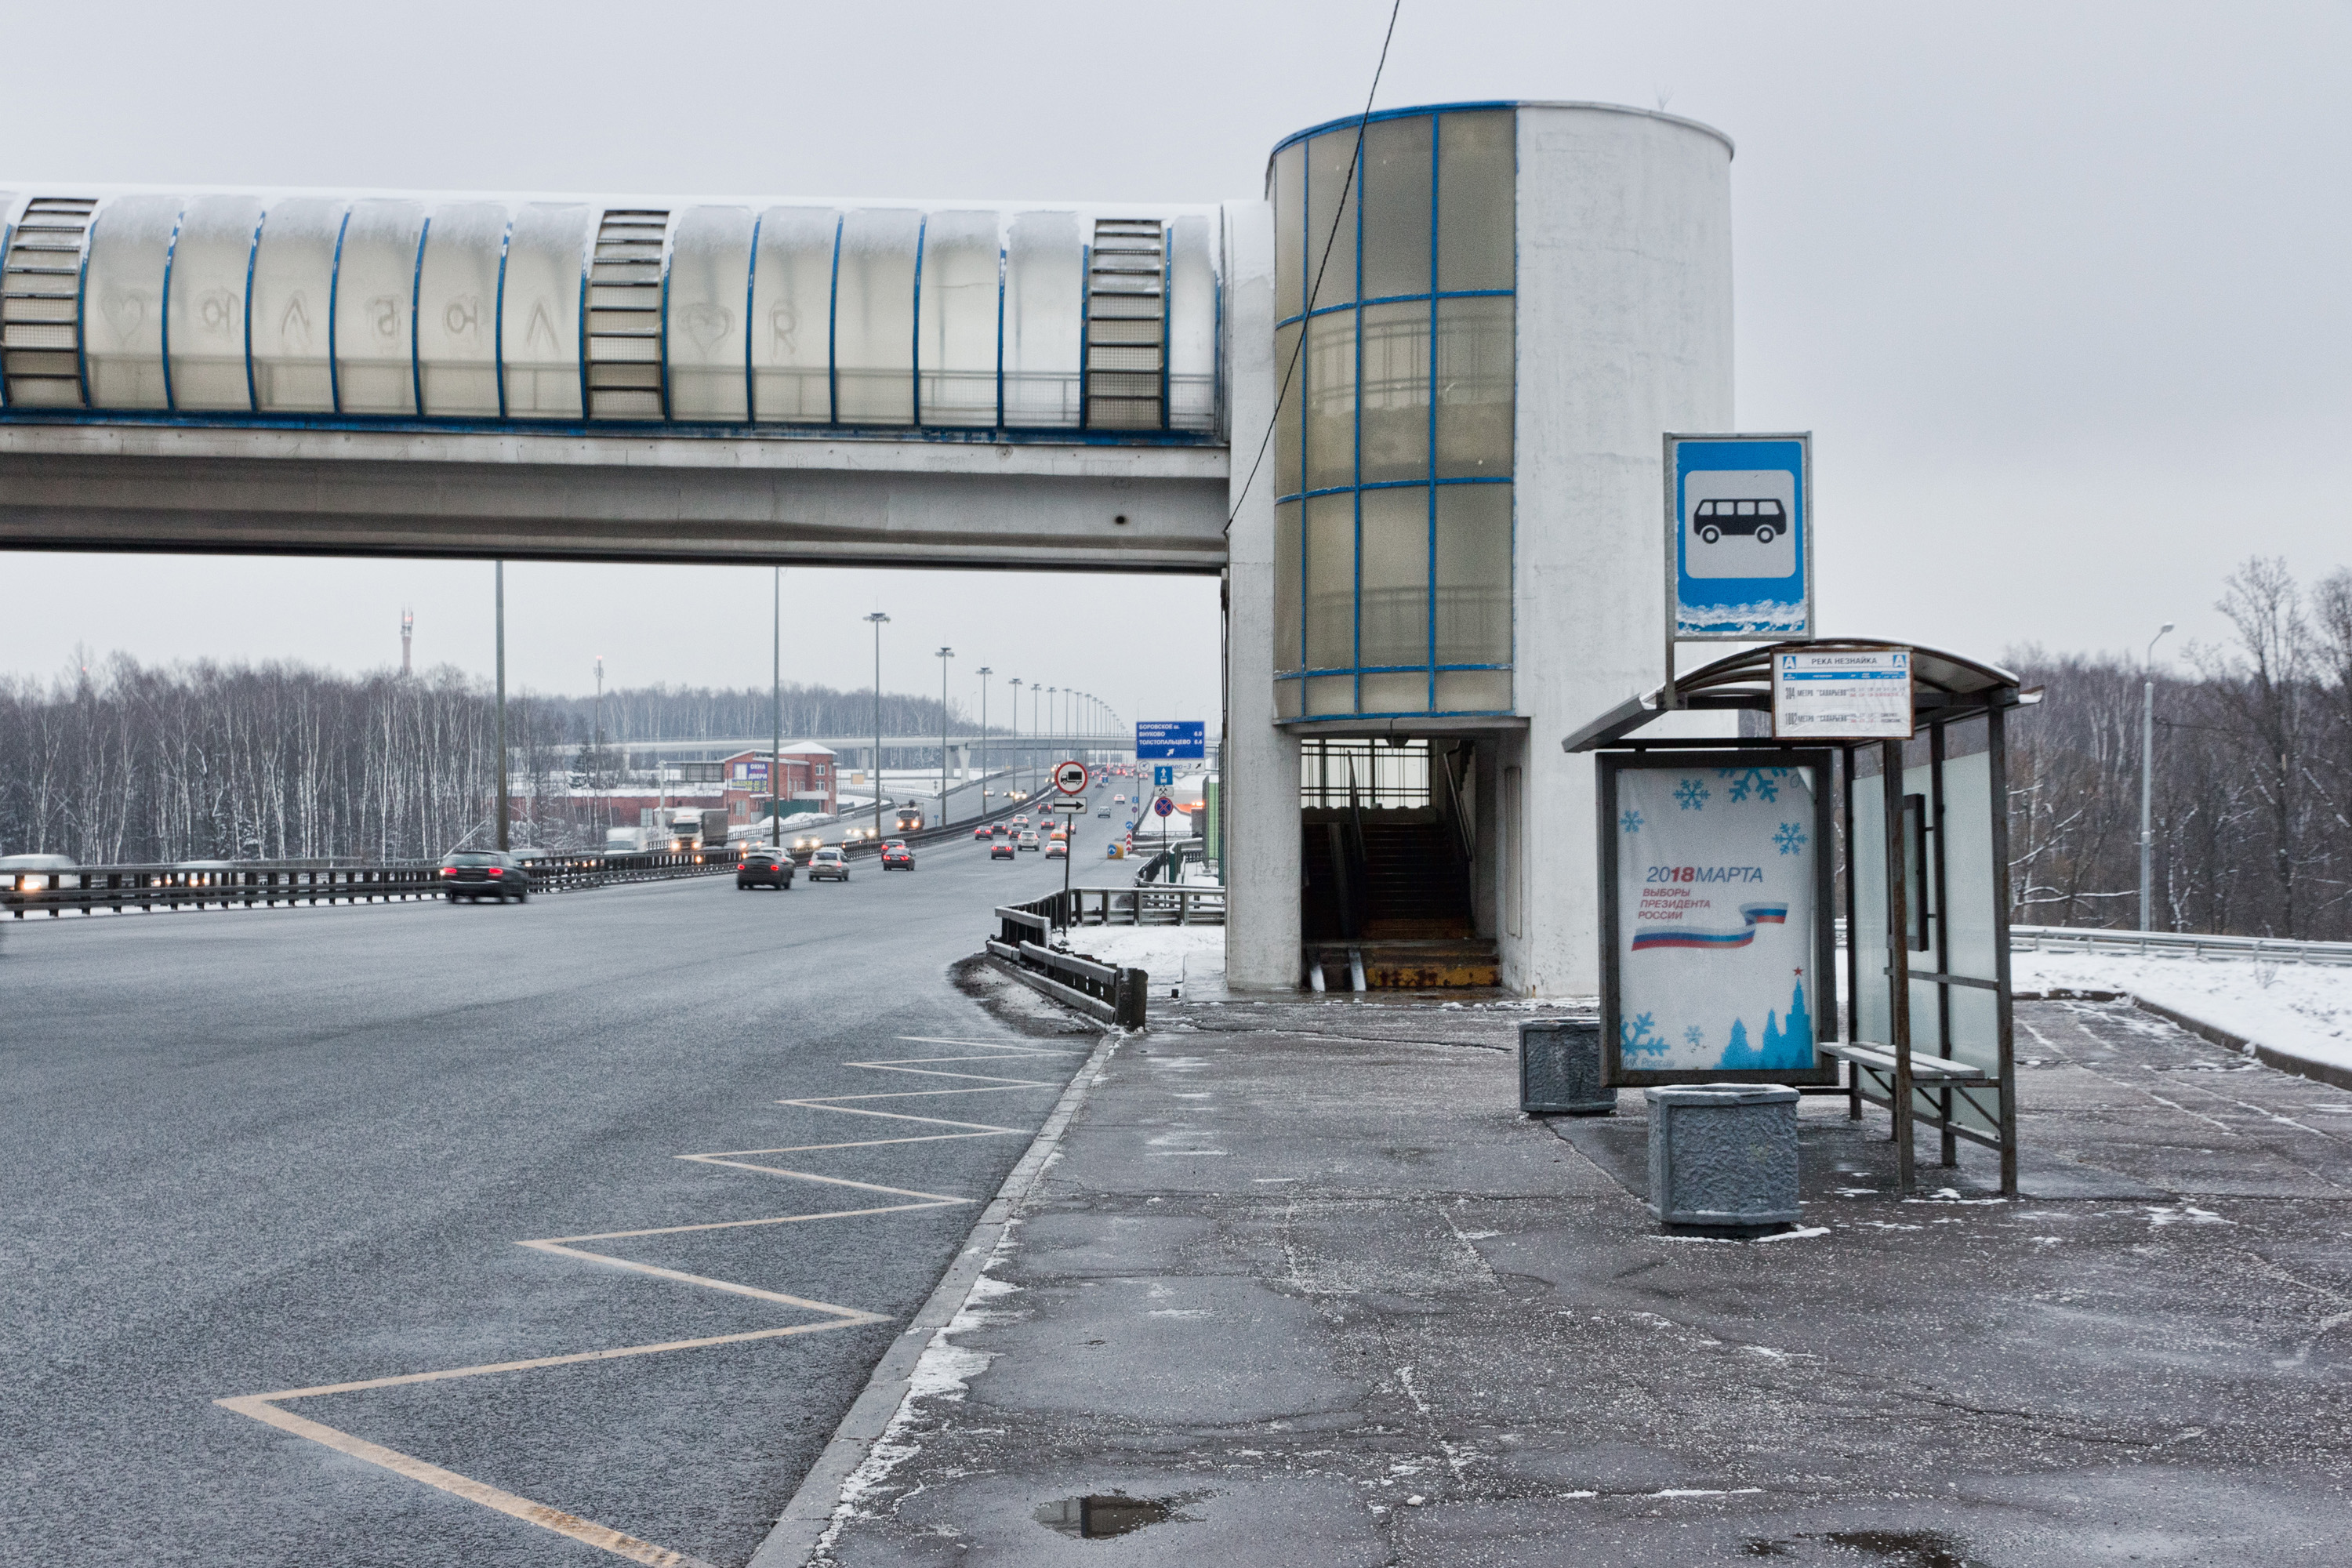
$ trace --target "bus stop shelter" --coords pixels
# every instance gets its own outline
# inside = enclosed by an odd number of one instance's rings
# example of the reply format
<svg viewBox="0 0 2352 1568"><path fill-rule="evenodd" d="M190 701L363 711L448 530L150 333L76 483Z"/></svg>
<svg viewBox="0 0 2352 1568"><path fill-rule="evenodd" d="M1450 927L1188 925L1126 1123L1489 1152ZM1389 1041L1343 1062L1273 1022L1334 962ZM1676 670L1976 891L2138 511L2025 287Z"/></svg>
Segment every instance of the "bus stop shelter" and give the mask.
<svg viewBox="0 0 2352 1568"><path fill-rule="evenodd" d="M1963 1138L1998 1152L2001 1193L2017 1194L2015 1074L2008 919L2005 716L2040 698L2003 668L1940 649L1875 639L1822 639L1760 646L1717 659L1597 719L1562 742L1565 751L1593 753L1601 765L1598 825L1602 850L1603 1037L1613 1083L1772 1079L1818 1086L1843 1064L1850 1114L1859 1120L1864 1100L1890 1110L1902 1193L1916 1188L1915 1131L1924 1125L1939 1131L1942 1164L1955 1166ZM1820 865L1821 900L1797 901L1819 930L1780 937L1795 953L1835 954L1843 1000L1823 994L1807 1019L1814 1061L1730 1072L1704 1066L1643 1071L1626 1047L1646 1045L1644 1032L1618 1016L1627 963L1652 963L1642 943L1694 949L1748 942L1739 931L1662 940L1656 931L1637 931L1617 847L1668 799L1634 789L1644 770L1677 770L1677 804L1696 806L1764 787L1807 800L1843 845L1843 866ZM1776 704L1776 671L1791 652L1813 659L1840 653L1906 656L1911 716L1906 733L1838 736L1795 730ZM1739 737L1679 738L1641 733L1673 709L1741 714ZM1787 919L1784 899L1743 905L1748 931ZM1829 929L1832 909L1843 918L1843 942Z"/></svg>

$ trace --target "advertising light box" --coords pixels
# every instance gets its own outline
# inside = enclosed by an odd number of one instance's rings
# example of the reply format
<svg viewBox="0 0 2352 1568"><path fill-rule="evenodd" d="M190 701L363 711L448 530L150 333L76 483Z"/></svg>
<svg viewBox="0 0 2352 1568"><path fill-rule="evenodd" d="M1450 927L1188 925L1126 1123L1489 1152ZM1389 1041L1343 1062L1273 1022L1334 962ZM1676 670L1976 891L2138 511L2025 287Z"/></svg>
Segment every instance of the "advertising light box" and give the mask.
<svg viewBox="0 0 2352 1568"><path fill-rule="evenodd" d="M1612 1082L1625 1085L1729 1081L1831 1082L1836 1070L1816 1056L1817 1018L1835 1016L1831 880L1832 814L1825 794L1830 774L1827 753L1689 752L1602 757L1603 1026Z"/></svg>

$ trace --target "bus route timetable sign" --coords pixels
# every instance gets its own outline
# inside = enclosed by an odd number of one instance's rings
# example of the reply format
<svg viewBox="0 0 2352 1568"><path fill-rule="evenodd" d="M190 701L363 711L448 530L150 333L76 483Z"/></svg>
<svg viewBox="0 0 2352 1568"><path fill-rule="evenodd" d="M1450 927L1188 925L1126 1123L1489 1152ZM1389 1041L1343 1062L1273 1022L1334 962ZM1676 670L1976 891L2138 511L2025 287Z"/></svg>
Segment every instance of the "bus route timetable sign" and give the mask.
<svg viewBox="0 0 2352 1568"><path fill-rule="evenodd" d="M1776 739L1909 739L1915 724L1909 648L1898 647L1816 648L1783 651L1775 657L1773 673L1773 733Z"/></svg>
<svg viewBox="0 0 2352 1568"><path fill-rule="evenodd" d="M1205 756L1205 721L1137 721L1135 734L1135 750L1138 760L1202 760Z"/></svg>
<svg viewBox="0 0 2352 1568"><path fill-rule="evenodd" d="M1810 433L1767 435L1668 435L1664 436L1665 562L1670 646L1674 641L1810 639L1814 634Z"/></svg>

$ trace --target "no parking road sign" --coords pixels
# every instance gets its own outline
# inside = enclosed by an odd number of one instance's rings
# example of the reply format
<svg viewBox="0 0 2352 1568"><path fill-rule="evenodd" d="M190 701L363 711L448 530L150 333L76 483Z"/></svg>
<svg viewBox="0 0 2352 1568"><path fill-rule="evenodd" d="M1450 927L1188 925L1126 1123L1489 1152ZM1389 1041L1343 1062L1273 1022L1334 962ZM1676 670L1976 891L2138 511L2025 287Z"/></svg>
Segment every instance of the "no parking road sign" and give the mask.
<svg viewBox="0 0 2352 1568"><path fill-rule="evenodd" d="M1076 795L1085 792L1090 781L1089 771L1083 763L1072 759L1056 764L1053 775L1053 782L1056 789L1066 795Z"/></svg>
<svg viewBox="0 0 2352 1568"><path fill-rule="evenodd" d="M1173 814L1175 807L1171 799L1163 795L1154 800L1152 809L1159 816L1164 818Z"/></svg>

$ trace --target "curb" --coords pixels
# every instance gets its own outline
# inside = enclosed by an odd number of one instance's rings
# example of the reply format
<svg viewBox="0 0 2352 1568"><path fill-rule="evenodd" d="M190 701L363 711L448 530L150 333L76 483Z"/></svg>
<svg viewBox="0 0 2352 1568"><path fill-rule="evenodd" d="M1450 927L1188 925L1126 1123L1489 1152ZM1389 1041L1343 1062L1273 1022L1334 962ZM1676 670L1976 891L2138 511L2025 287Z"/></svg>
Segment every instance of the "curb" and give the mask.
<svg viewBox="0 0 2352 1568"><path fill-rule="evenodd" d="M748 1568L805 1568L833 1521L844 1488L890 1426L905 1399L916 1366L939 1332L957 1317L1002 1240L1016 1209L1034 1189L1090 1086L1125 1037L1107 1033L1076 1072L1029 1146L982 1212L935 1289L887 1351L766 1538L751 1558Z"/></svg>
<svg viewBox="0 0 2352 1568"><path fill-rule="evenodd" d="M2315 1060L2263 1045L2135 994L2129 998L2135 1007L2166 1020L2216 1045L2244 1053L2276 1069L2343 1089L2352 1089L2352 1069Z"/></svg>

